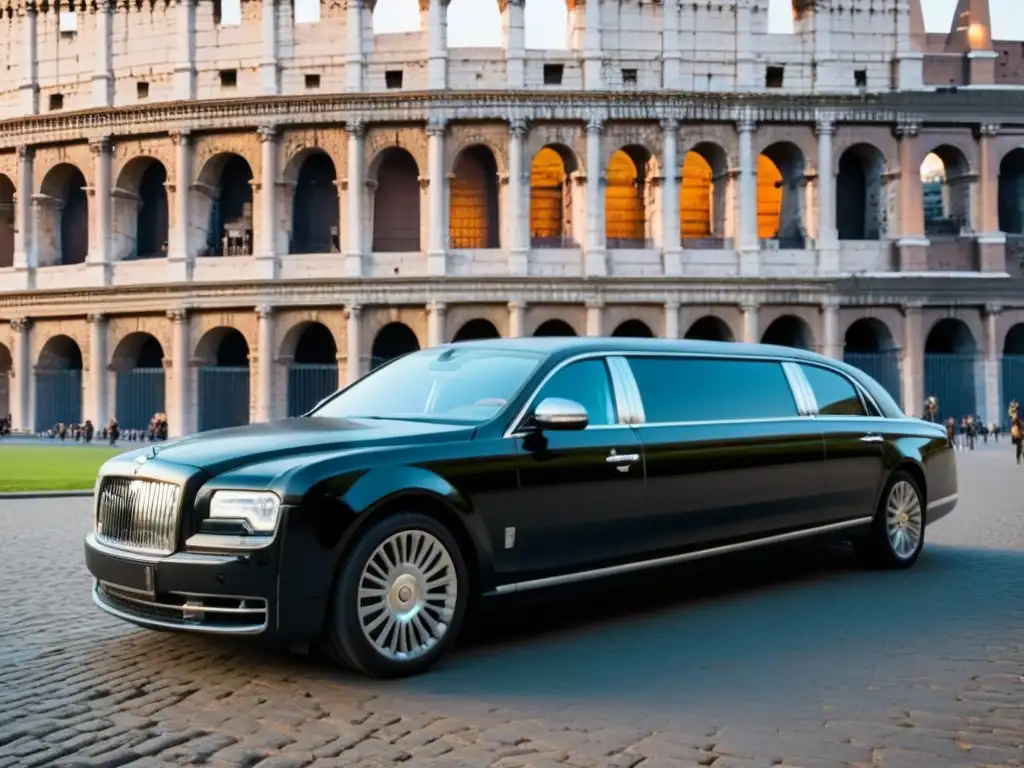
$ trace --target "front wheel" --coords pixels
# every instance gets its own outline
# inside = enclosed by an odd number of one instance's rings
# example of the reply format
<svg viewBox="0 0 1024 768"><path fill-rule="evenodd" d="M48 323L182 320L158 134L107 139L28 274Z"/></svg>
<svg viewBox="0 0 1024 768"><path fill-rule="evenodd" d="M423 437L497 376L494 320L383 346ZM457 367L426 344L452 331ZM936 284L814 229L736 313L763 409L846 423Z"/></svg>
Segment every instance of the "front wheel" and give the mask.
<svg viewBox="0 0 1024 768"><path fill-rule="evenodd" d="M898 471L889 480L869 532L856 545L858 555L872 567L888 569L903 569L911 567L917 560L923 548L926 521L922 493L913 477L906 472Z"/></svg>
<svg viewBox="0 0 1024 768"><path fill-rule="evenodd" d="M338 577L326 634L327 647L334 658L374 677L406 677L427 671L454 642L464 615L470 586L464 559L455 539L443 525L432 518L418 513L403 513L387 517L372 525L360 538L343 563Z"/></svg>

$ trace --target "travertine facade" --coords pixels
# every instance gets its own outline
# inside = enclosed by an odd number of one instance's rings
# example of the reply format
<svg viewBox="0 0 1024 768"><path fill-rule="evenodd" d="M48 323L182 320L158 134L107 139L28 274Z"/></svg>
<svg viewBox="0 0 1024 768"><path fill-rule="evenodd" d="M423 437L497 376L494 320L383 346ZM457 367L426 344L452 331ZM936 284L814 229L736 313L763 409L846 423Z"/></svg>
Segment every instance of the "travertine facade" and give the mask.
<svg viewBox="0 0 1024 768"><path fill-rule="evenodd" d="M0 132L0 411L11 410L17 429L42 430L58 420L120 418L125 426L141 426L150 411L167 410L174 432L297 413L334 386L411 347L470 337L543 333L683 335L804 345L869 368L917 414L926 395L997 420L1015 391L1024 337L1024 296L1018 287L1024 246L1024 88L1000 87L991 36L949 34L971 88L937 94L917 1L795 3L797 40L766 33L766 3L734 0L712 7L617 0L569 2L570 49L525 50L522 0L501 2L507 44L501 49L446 49L444 0L422 0L422 33L372 35L372 2L322 2L319 23L295 25L290 1L244 0L239 26L217 24L220 2L77 3L72 32L52 6L13 2L0 25L8 40ZM942 213L925 219L920 167L932 152L945 164ZM988 19L984 7L965 0L964 19Z"/></svg>

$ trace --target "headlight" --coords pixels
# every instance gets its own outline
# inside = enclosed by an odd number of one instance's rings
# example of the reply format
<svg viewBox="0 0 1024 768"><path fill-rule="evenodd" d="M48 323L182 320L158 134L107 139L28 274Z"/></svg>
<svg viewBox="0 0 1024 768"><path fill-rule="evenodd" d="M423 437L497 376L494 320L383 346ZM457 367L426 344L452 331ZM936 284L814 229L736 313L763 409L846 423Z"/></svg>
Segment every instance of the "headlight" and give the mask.
<svg viewBox="0 0 1024 768"><path fill-rule="evenodd" d="M268 492L216 491L212 497L210 504L210 518L244 521L255 533L272 533L276 528L280 513L280 500L276 494Z"/></svg>

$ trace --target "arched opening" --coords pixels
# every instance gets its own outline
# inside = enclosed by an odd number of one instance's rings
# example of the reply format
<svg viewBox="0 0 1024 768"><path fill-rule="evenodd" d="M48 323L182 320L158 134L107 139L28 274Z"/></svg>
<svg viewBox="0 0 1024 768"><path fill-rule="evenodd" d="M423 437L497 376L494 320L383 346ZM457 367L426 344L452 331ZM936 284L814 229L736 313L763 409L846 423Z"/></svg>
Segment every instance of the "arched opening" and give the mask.
<svg viewBox="0 0 1024 768"><path fill-rule="evenodd" d="M792 249L801 249L805 247L805 235L803 215L803 200L805 176L805 161L802 153L797 146L788 142L780 142L767 147L758 158L757 207L759 238L778 241L779 248Z"/></svg>
<svg viewBox="0 0 1024 768"><path fill-rule="evenodd" d="M15 243L15 186L7 176L0 174L0 268L12 267ZM6 411L0 408L0 417L6 416Z"/></svg>
<svg viewBox="0 0 1024 768"><path fill-rule="evenodd" d="M447 42L448 48L479 48L497 46L501 44L502 36L502 17L497 3L480 3L476 0L450 0L447 13L448 38ZM420 7L426 8L426 4Z"/></svg>
<svg viewBox="0 0 1024 768"><path fill-rule="evenodd" d="M392 147L385 150L378 156L375 171L372 167L370 177L376 181L373 210L373 236L372 251L381 253L421 252L421 195L418 166L412 155L403 148Z"/></svg>
<svg viewBox="0 0 1024 768"><path fill-rule="evenodd" d="M700 318L693 323L685 334L684 338L698 340L730 342L734 341L734 336L727 323L720 318L708 315Z"/></svg>
<svg viewBox="0 0 1024 768"><path fill-rule="evenodd" d="M890 329L880 320L873 318L861 318L850 325L845 334L844 361L848 364L858 368L871 376L883 386L897 402L901 402L901 390L899 352Z"/></svg>
<svg viewBox="0 0 1024 768"><path fill-rule="evenodd" d="M457 249L487 249L500 247L498 172L494 155L487 147L474 145L463 150L456 161L450 188L450 207L449 230L451 247Z"/></svg>
<svg viewBox="0 0 1024 768"><path fill-rule="evenodd" d="M682 177L679 196L681 240L684 248L698 249L703 248L721 248L724 244L726 200L726 186L718 183L717 179L722 178L728 167L726 154L720 146L702 142L686 154L682 167Z"/></svg>
<svg viewBox="0 0 1024 768"><path fill-rule="evenodd" d="M327 153L319 150L313 150L293 161L297 168L297 173L293 170L295 177L292 204L292 220L289 253L304 254L338 252L340 248L339 231L339 199L335 164ZM362 190L353 190L352 194L360 194Z"/></svg>
<svg viewBox="0 0 1024 768"><path fill-rule="evenodd" d="M613 337L646 338L654 338L654 334L650 327L642 321L635 319L629 319L619 324L614 330L612 334Z"/></svg>
<svg viewBox="0 0 1024 768"><path fill-rule="evenodd" d="M117 179L113 205L112 240L115 260L149 259L167 255L169 229L167 184L167 171L162 163L150 157L137 157L127 163Z"/></svg>
<svg viewBox="0 0 1024 768"><path fill-rule="evenodd" d="M939 418L951 418L958 420L970 415L976 415L977 405L982 399L977 390L983 378L977 369L980 363L976 341L968 326L961 319L945 318L934 325L926 338L924 359L925 369L925 397L937 397Z"/></svg>
<svg viewBox="0 0 1024 768"><path fill-rule="evenodd" d="M375 338L371 350L371 370L400 356L420 349L419 341L410 327L400 322L391 322L380 329Z"/></svg>
<svg viewBox="0 0 1024 768"><path fill-rule="evenodd" d="M644 147L633 145L615 151L609 160L606 172L605 209L605 220L607 248L640 249L651 247L650 230L652 218L648 213L652 207L652 181L656 171L651 153Z"/></svg>
<svg viewBox="0 0 1024 768"><path fill-rule="evenodd" d="M89 207L86 190L87 182L82 172L75 166L65 163L60 163L52 168L43 179L38 213L39 235L37 245L40 266L81 264L86 261L89 245Z"/></svg>
<svg viewBox="0 0 1024 768"><path fill-rule="evenodd" d="M374 35L419 32L421 28L420 7L417 0L377 0L372 6L372 31Z"/></svg>
<svg viewBox="0 0 1024 768"><path fill-rule="evenodd" d="M1018 148L1008 153L1001 161L998 186L998 203L999 229L1007 235L1007 250L1008 263L1020 263L1024 258L1024 148Z"/></svg>
<svg viewBox="0 0 1024 768"><path fill-rule="evenodd" d="M200 175L200 182L207 187L211 196L206 243L201 256L245 256L253 254L253 192L252 187L253 173L247 160L238 154L226 153L210 159Z"/></svg>
<svg viewBox="0 0 1024 768"><path fill-rule="evenodd" d="M836 223L839 240L875 241L885 238L888 205L884 182L886 167L885 158L877 148L868 144L857 144L844 152L840 159L835 191Z"/></svg>
<svg viewBox="0 0 1024 768"><path fill-rule="evenodd" d="M943 144L927 156L920 167L924 212L925 234L930 237L957 237L963 231L971 229L970 212L970 167L966 157L958 148Z"/></svg>
<svg viewBox="0 0 1024 768"><path fill-rule="evenodd" d="M114 351L111 366L115 373L115 415L121 428L144 430L148 428L154 416L165 411L165 388L164 351L158 340L148 333L136 332L129 334L120 341Z"/></svg>
<svg viewBox="0 0 1024 768"><path fill-rule="evenodd" d="M11 352L7 346L0 344L0 421L4 420L11 413L10 406L10 379L13 368L13 364Z"/></svg>
<svg viewBox="0 0 1024 768"><path fill-rule="evenodd" d="M453 342L493 339L500 338L500 333L493 323L485 319L474 319L463 324L453 338Z"/></svg>
<svg viewBox="0 0 1024 768"><path fill-rule="evenodd" d="M1001 389L1002 397L1001 420L1004 424L1008 424L1009 420L1008 410L1010 401L1024 402L1024 323L1017 323L1009 329L1004 341L1001 363Z"/></svg>
<svg viewBox="0 0 1024 768"><path fill-rule="evenodd" d="M577 335L574 329L569 324L564 321L556 319L552 319L544 322L536 329L533 335L536 337L573 337Z"/></svg>
<svg viewBox="0 0 1024 768"><path fill-rule="evenodd" d="M574 221L574 203L571 176L578 168L572 152L560 145L548 145L539 150L531 162L530 185L530 224L531 246L535 248L578 248L578 242L573 233Z"/></svg>
<svg viewBox="0 0 1024 768"><path fill-rule="evenodd" d="M525 46L527 50L565 50L570 49L568 5L562 0L535 0L526 3L524 8Z"/></svg>
<svg viewBox="0 0 1024 768"><path fill-rule="evenodd" d="M249 347L243 334L234 328L218 327L207 332L197 345L197 356L201 363L198 372L198 430L202 431L246 425L250 420L250 370Z"/></svg>
<svg viewBox="0 0 1024 768"><path fill-rule="evenodd" d="M80 347L73 339L65 335L58 335L49 339L42 348L38 361L35 380L35 427L40 430L50 429L58 424L72 425L82 423L82 379L83 359Z"/></svg>
<svg viewBox="0 0 1024 768"><path fill-rule="evenodd" d="M814 345L813 334L808 324L802 319L793 315L783 315L772 322L767 328L762 336L761 343L807 350L812 350Z"/></svg>
<svg viewBox="0 0 1024 768"><path fill-rule="evenodd" d="M309 412L315 405L338 389L339 381L337 344L331 331L320 322L308 322L293 328L285 339L284 348L294 350L288 371L288 417L297 417Z"/></svg>

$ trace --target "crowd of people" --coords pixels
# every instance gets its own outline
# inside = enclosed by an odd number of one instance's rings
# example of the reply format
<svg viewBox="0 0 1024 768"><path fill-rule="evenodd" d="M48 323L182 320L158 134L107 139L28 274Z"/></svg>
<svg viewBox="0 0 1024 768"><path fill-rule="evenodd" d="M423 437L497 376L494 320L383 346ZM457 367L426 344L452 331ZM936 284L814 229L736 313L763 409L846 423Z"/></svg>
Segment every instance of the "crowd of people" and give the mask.
<svg viewBox="0 0 1024 768"><path fill-rule="evenodd" d="M153 415L146 429L122 429L116 418L111 418L103 428L98 431L89 419L79 424L58 423L52 427L37 434L40 438L64 441L91 443L96 439L115 445L121 440L128 442L158 442L168 439L168 422L166 414L161 412Z"/></svg>

